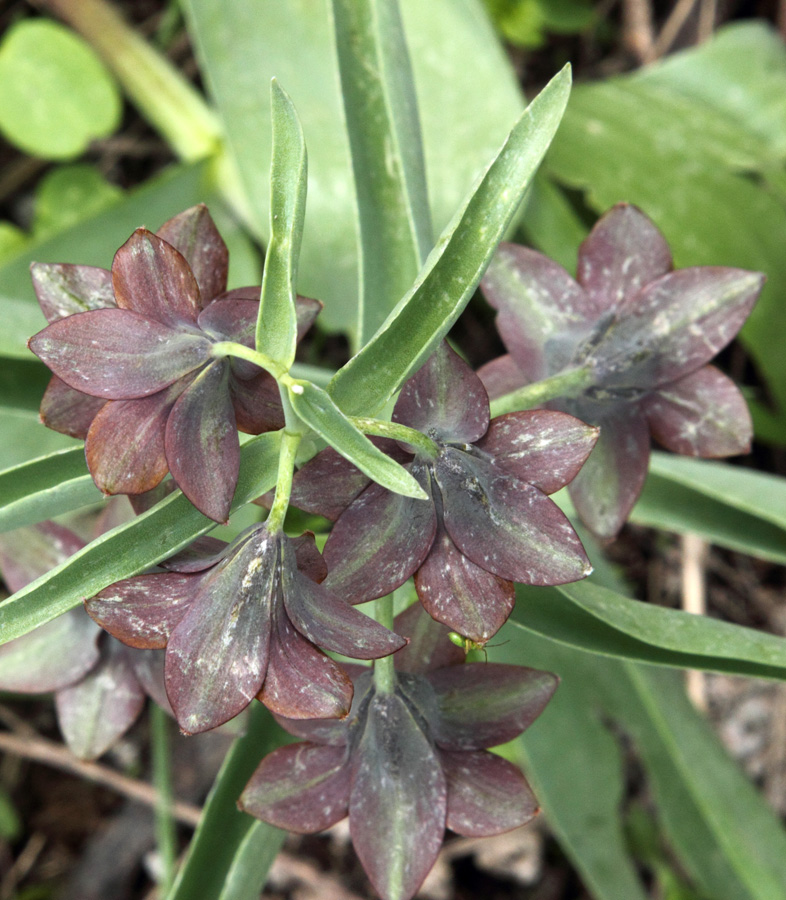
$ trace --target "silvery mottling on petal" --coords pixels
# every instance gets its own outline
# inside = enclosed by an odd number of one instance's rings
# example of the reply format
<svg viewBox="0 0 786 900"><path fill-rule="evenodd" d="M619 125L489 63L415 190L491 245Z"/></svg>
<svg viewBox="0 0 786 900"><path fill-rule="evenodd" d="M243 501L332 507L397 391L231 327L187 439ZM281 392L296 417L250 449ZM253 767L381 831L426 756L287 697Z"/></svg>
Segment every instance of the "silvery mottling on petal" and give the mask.
<svg viewBox="0 0 786 900"><path fill-rule="evenodd" d="M124 642L141 647L166 647L166 690L180 727L189 734L209 730L237 715L257 695L277 713L291 718L341 716L348 712L352 697L351 683L340 667L311 642L325 639L325 645L360 658L390 654L403 645L403 640L329 593L318 581L326 573L311 536L292 539L258 525L246 530L224 551L217 540L201 541L198 552L177 555L169 565L175 571L134 577L107 588L86 604L92 617Z"/></svg>
<svg viewBox="0 0 786 900"><path fill-rule="evenodd" d="M456 653L464 654L447 640L447 630L414 606L396 618L395 628L427 651L431 664L411 666L413 658L407 647L394 657L397 671L420 668L421 674L399 674L393 693L378 692L368 671L356 674L353 707L347 720L321 723L278 719L285 729L307 741L277 749L262 761L240 798L241 808L266 822L305 834L328 828L348 812L353 843L378 895L389 900L408 900L416 893L438 854L447 827L467 836L491 835L520 826L537 814L537 803L525 779L512 764L484 750L497 736L506 741L522 732L542 710L557 685L554 675L515 666L457 665ZM448 662L448 668L439 668L439 657ZM439 648L442 643L448 648L446 657ZM453 695L462 691L468 695L463 699Z"/></svg>
<svg viewBox="0 0 786 900"><path fill-rule="evenodd" d="M589 461L568 488L574 503L584 522L601 538L612 539L623 525L641 490L649 459L649 432L668 448L681 453L712 457L746 452L753 432L743 397L730 381L706 364L737 335L759 294L765 278L757 273L721 267L694 267L673 272L669 247L653 223L637 208L621 203L602 216L580 248L577 281L549 259L532 250L503 245L481 283L488 300L498 310L497 327L510 354L483 366L479 374L494 399L530 383L582 367L591 379L579 395L555 399L550 405L602 428L600 440Z"/></svg>

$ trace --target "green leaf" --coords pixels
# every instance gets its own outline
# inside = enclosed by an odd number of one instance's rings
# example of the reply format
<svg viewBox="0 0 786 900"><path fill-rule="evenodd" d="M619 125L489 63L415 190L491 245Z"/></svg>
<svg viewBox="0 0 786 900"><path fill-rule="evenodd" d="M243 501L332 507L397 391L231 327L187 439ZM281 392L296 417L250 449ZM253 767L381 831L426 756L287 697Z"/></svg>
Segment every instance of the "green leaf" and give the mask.
<svg viewBox="0 0 786 900"><path fill-rule="evenodd" d="M36 188L33 228L36 238L66 229L88 217L97 213L119 201L123 192L116 186L109 183L96 167L88 165L59 166L47 173Z"/></svg>
<svg viewBox="0 0 786 900"><path fill-rule="evenodd" d="M0 839L10 842L16 840L22 832L22 824L18 814L12 802L5 789L0 788Z"/></svg>
<svg viewBox="0 0 786 900"><path fill-rule="evenodd" d="M566 66L543 90L522 115L499 152L444 232L428 258L415 283L374 337L335 376L329 388L334 400L348 414L371 414L380 408L388 399L425 361L450 328L469 300L504 232L510 223L560 122L570 91L570 69Z"/></svg>
<svg viewBox="0 0 786 900"><path fill-rule="evenodd" d="M215 523L196 510L179 490L133 521L111 530L60 565L15 594L0 606L0 644L13 639L69 610L114 582L137 574L176 552L194 539L215 527ZM241 447L241 469L232 509L236 510L272 488L276 479L280 433L272 431L249 441Z"/></svg>
<svg viewBox="0 0 786 900"><path fill-rule="evenodd" d="M297 340L297 318L295 305L297 273L306 203L307 173L307 155L302 128L291 100L275 79L271 83L271 111L273 127L273 144L270 179L270 240L267 246L259 312L256 330L256 348L289 370L294 360Z"/></svg>
<svg viewBox="0 0 786 900"><path fill-rule="evenodd" d="M717 545L786 565L786 479L757 471L714 461L695 459L654 452L645 488L631 516L633 522L680 533L695 533Z"/></svg>
<svg viewBox="0 0 786 900"><path fill-rule="evenodd" d="M46 325L33 291L29 268L31 262L74 263L110 267L115 252L127 239L133 230L143 224L155 229L171 216L205 199L204 166L170 168L138 189L123 195L116 204L92 215L66 231L44 239L27 242L19 254L6 260L0 268L0 308L3 318L3 327L0 331L0 355L31 360L31 355L26 346L27 339Z"/></svg>
<svg viewBox="0 0 786 900"><path fill-rule="evenodd" d="M48 519L82 506L101 501L103 497L94 484L86 468L84 449L80 442L78 447L58 451L0 472L0 495L4 501L0 511L0 531L7 531ZM43 430L39 424L39 432Z"/></svg>
<svg viewBox="0 0 786 900"><path fill-rule="evenodd" d="M285 837L285 832L259 822L237 809L237 799L264 755L287 741L288 737L261 704L251 702L247 733L235 742L227 755L209 796L186 859L166 900L257 900L268 869ZM247 892L256 884L256 894Z"/></svg>
<svg viewBox="0 0 786 900"><path fill-rule="evenodd" d="M357 349L357 249L356 208L346 134L343 128L335 50L328 24L328 0L289 0L285 3L242 0L217 5L213 0L184 0L183 6L202 71L220 113L229 148L237 165L240 182L232 197L265 244L267 236L270 113L267 93L259 88L275 76L286 88L297 108L309 150L309 198L298 286L300 293L321 299L326 305L320 319L326 329L349 331L352 345ZM403 0L401 10L411 57L419 103L434 228L442 229L521 109L523 101L513 72L477 0Z"/></svg>
<svg viewBox="0 0 786 900"><path fill-rule="evenodd" d="M431 227L422 144L412 72L397 0L332 0L333 23L358 207L358 231L360 235L360 291L357 329L359 346L364 345L411 285L432 244Z"/></svg>
<svg viewBox="0 0 786 900"><path fill-rule="evenodd" d="M710 618L629 599L616 592L587 581L553 588L517 587L517 601L512 618L517 625L562 643L598 654L666 666L698 669L782 680L786 680L786 639Z"/></svg>
<svg viewBox="0 0 786 900"><path fill-rule="evenodd" d="M426 494L408 471L376 447L339 409L326 391L308 382L293 382L289 390L289 399L297 415L324 440L370 478L393 492L420 499L428 499Z"/></svg>
<svg viewBox="0 0 786 900"><path fill-rule="evenodd" d="M30 354L28 359L5 359L0 364L0 408L8 408L32 414L37 415L43 394L51 377L50 371ZM39 433L43 429L39 422Z"/></svg>
<svg viewBox="0 0 786 900"><path fill-rule="evenodd" d="M0 48L0 129L10 141L31 155L52 159L70 159L82 153L92 140L110 135L119 124L121 111L120 95L112 79L89 45L62 25L45 19L25 19L10 28Z"/></svg>
<svg viewBox="0 0 786 900"><path fill-rule="evenodd" d="M37 413L5 406L0 403L0 413L2 417L3 441L0 445L0 471L20 465L31 458L81 446L77 440L47 429L41 425ZM6 496L0 495L4 501Z"/></svg>

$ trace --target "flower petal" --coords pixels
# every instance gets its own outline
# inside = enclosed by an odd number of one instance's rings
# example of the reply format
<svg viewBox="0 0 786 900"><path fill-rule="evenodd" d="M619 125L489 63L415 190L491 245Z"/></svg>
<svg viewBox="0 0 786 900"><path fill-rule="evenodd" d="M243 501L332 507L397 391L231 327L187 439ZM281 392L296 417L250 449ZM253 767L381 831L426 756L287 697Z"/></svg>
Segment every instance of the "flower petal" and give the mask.
<svg viewBox="0 0 786 900"><path fill-rule="evenodd" d="M563 487L576 476L598 439L598 429L564 413L548 410L529 410L500 416L492 420L488 432L476 445L494 458L494 462L524 481L533 484L545 493L550 494Z"/></svg>
<svg viewBox="0 0 786 900"><path fill-rule="evenodd" d="M227 522L239 472L240 453L234 413L228 387L229 367L225 361L217 361L206 367L175 403L167 421L165 444L169 468L178 486L199 511L218 522Z"/></svg>
<svg viewBox="0 0 786 900"><path fill-rule="evenodd" d="M435 466L435 477L442 493L445 530L462 553L477 565L502 578L526 584L551 585L579 580L589 574L591 568L583 548L569 521L555 504L537 488L501 471L490 463L453 449L446 449Z"/></svg>
<svg viewBox="0 0 786 900"><path fill-rule="evenodd" d="M292 538L289 542L294 550L297 568L309 579L320 584L327 576L327 566L322 555L317 548L314 533L306 532L299 536Z"/></svg>
<svg viewBox="0 0 786 900"><path fill-rule="evenodd" d="M320 746L308 743L298 743L279 748L264 758L239 798L239 807L244 811L274 826L298 833L313 833L326 829L348 815L350 772L345 748Z"/></svg>
<svg viewBox="0 0 786 900"><path fill-rule="evenodd" d="M280 602L274 611L273 630L270 643L270 656L265 681L258 698L273 712L290 719L344 718L351 708L353 690L352 682L341 667L300 634L289 619Z"/></svg>
<svg viewBox="0 0 786 900"><path fill-rule="evenodd" d="M70 530L53 522L47 521L34 526L16 529L0 534L0 572L10 592L14 593L20 590L76 553L85 546L85 542Z"/></svg>
<svg viewBox="0 0 786 900"><path fill-rule="evenodd" d="M73 389L56 376L52 376L48 384L41 402L39 413L42 423L52 430L84 440L94 418L107 401Z"/></svg>
<svg viewBox="0 0 786 900"><path fill-rule="evenodd" d="M444 528L440 524L434 543L426 560L415 575L415 584L421 603L430 616L461 635L483 644L500 629L512 612L515 601L513 582L501 578L474 563L458 550Z"/></svg>
<svg viewBox="0 0 786 900"><path fill-rule="evenodd" d="M176 249L186 260L197 282L202 306L206 305L226 289L229 258L228 250L204 204L200 204L186 210L165 222L157 231L158 236Z"/></svg>
<svg viewBox="0 0 786 900"><path fill-rule="evenodd" d="M490 399L495 399L524 386L528 380L523 371L516 363L510 354L505 354L480 367L477 372L487 392Z"/></svg>
<svg viewBox="0 0 786 900"><path fill-rule="evenodd" d="M355 659L373 659L386 656L405 646L406 641L353 607L320 584L316 583L297 571L293 561L289 566L285 558L282 563L283 602L292 623L302 635L316 645Z"/></svg>
<svg viewBox="0 0 786 900"><path fill-rule="evenodd" d="M85 447L87 463L96 485L106 494L140 494L151 490L159 484L169 471L165 450L165 436L167 420L178 397L188 384L183 380L152 396L135 400L109 401L96 416L88 432Z"/></svg>
<svg viewBox="0 0 786 900"><path fill-rule="evenodd" d="M107 636L99 664L82 680L70 687L57 692L55 699L59 727L68 746L75 755L82 759L94 759L102 755L130 728L141 712L145 701L145 696L122 645Z"/></svg>
<svg viewBox="0 0 786 900"><path fill-rule="evenodd" d="M441 750L439 756L446 776L448 789L447 812L447 827L461 835L469 837L482 837L496 835L523 825L532 819L539 811L537 800L521 772L510 762L486 751L466 752L452 752Z"/></svg>
<svg viewBox="0 0 786 900"><path fill-rule="evenodd" d="M600 218L579 249L577 279L593 300L599 310L610 310L627 301L650 282L670 271L672 267L671 254L667 243L652 221L634 205L619 203Z"/></svg>
<svg viewBox="0 0 786 900"><path fill-rule="evenodd" d="M661 388L644 399L641 406L654 437L668 449L681 454L706 457L720 457L748 453L752 436L752 422L745 399L733 381L713 366L705 366L694 373Z"/></svg>
<svg viewBox="0 0 786 900"><path fill-rule="evenodd" d="M397 633L409 639L408 645L396 653L395 666L397 671L415 674L420 674L436 669L463 663L465 659L465 654L462 648L452 643L448 637L450 629L435 620L428 614L420 603L416 602L395 618L394 629Z"/></svg>
<svg viewBox="0 0 786 900"><path fill-rule="evenodd" d="M152 698L154 702L166 712L174 717L166 692L164 676L165 656L165 650L144 650L133 648L127 648L126 652L133 668L134 673L146 695Z"/></svg>
<svg viewBox="0 0 786 900"><path fill-rule="evenodd" d="M169 571L184 573L192 573L201 572L214 566L227 556L232 545L208 535L204 535L198 538L178 553L158 564Z"/></svg>
<svg viewBox="0 0 786 900"><path fill-rule="evenodd" d="M99 659L98 640L101 634L100 630L81 609L76 608L28 633L0 646L0 690L23 693L45 693L61 689L81 679L95 666Z"/></svg>
<svg viewBox="0 0 786 900"><path fill-rule="evenodd" d="M199 592L185 614L172 632L167 645L165 672L167 694L181 729L188 734L200 733L224 723L242 711L260 691L268 665L272 610L276 600L278 581L276 571L277 545L266 532L260 531L259 535L245 543L239 551L202 576L167 576L200 579Z"/></svg>
<svg viewBox="0 0 786 900"><path fill-rule="evenodd" d="M643 415L634 404L621 404L601 414L591 415L594 424L601 426L597 444L579 473L569 486L570 496L581 519L594 534L603 539L612 539L623 526L644 485L648 467L650 448L649 429ZM582 416L586 410L579 410Z"/></svg>
<svg viewBox="0 0 786 900"><path fill-rule="evenodd" d="M75 315L56 321L30 339L29 347L51 370L72 388L105 399L134 399L157 393L203 364L209 355L210 344L207 339L196 334L182 333L129 310L121 309L100 309Z"/></svg>
<svg viewBox="0 0 786 900"><path fill-rule="evenodd" d="M499 311L496 322L502 340L523 374L522 383L529 383L561 370L571 361L578 346L582 343L603 310L562 267L538 252L517 245L502 243L498 249L481 283L482 290L490 304Z"/></svg>
<svg viewBox="0 0 786 900"><path fill-rule="evenodd" d="M437 696L439 716L431 725L437 745L442 749L458 751L483 749L505 743L522 733L540 715L556 689L559 679L550 673L521 666L487 663L474 663L435 671L426 675Z"/></svg>
<svg viewBox="0 0 786 900"><path fill-rule="evenodd" d="M313 743L344 747L348 741L348 729L347 725L348 719L291 719L279 715L275 715L276 722L291 735ZM357 702L357 690L353 698L353 703Z"/></svg>
<svg viewBox="0 0 786 900"><path fill-rule="evenodd" d="M684 269L669 274L649 284L618 312L618 316L592 353L598 383L608 388L650 388L664 385L694 371L708 362L736 336L756 301L764 282L764 275L737 269L707 266Z"/></svg>
<svg viewBox="0 0 786 900"><path fill-rule="evenodd" d="M116 253L112 265L112 276L115 295L118 307L139 313L146 317L171 326L195 325L201 307L199 286L184 256L169 243L146 229L140 227Z"/></svg>
<svg viewBox="0 0 786 900"><path fill-rule="evenodd" d="M106 630L129 646L146 649L159 649L165 647L172 631L187 612L200 588L201 577L176 573L158 573L133 577L116 583L106 588L94 597L85 601L85 606L90 616Z"/></svg>
<svg viewBox="0 0 786 900"><path fill-rule="evenodd" d="M256 300L242 299L223 299L219 302L212 303L201 312L198 320L199 326L202 330L221 341L228 340L237 342L249 347L254 348L256 324L259 306L258 296Z"/></svg>
<svg viewBox="0 0 786 900"><path fill-rule="evenodd" d="M297 294L295 302L297 325L297 340L300 341L316 319L320 311L324 308L324 304L318 300L298 295Z"/></svg>
<svg viewBox="0 0 786 900"><path fill-rule="evenodd" d="M230 379L230 392L238 429L248 434L258 434L283 428L285 424L284 415L277 383L267 372L259 372L255 377L245 380L235 376L235 361L232 360L232 375Z"/></svg>
<svg viewBox="0 0 786 900"><path fill-rule="evenodd" d="M434 749L402 699L393 694L375 696L371 701L362 738L353 755L349 810L351 836L357 854L375 889L384 900L407 900L414 895L436 860L444 835L446 811L446 781Z"/></svg>
<svg viewBox="0 0 786 900"><path fill-rule="evenodd" d="M324 548L324 554L329 573L324 585L340 596L345 596L354 604L386 595L402 584L419 568L429 551L436 532L436 515L433 503L392 493L376 484L371 484L338 519Z"/></svg>
<svg viewBox="0 0 786 900"><path fill-rule="evenodd" d="M392 420L417 429L439 440L471 443L478 440L487 430L489 422L489 410L488 397L482 383L473 371L443 340L428 360L404 385L394 408Z"/></svg>
<svg viewBox="0 0 786 900"><path fill-rule="evenodd" d="M108 270L91 266L64 264L33 263L31 267L31 275L35 292L44 316L50 324L62 318L89 310L116 306L112 284L112 276Z"/></svg>

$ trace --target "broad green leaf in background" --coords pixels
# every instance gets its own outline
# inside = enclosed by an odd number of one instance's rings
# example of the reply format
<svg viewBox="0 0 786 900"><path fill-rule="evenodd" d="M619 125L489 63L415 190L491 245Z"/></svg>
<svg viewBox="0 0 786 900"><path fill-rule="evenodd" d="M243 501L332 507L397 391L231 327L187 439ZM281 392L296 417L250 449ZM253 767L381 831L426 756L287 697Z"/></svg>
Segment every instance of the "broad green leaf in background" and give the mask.
<svg viewBox="0 0 786 900"><path fill-rule="evenodd" d="M496 26L507 40L516 45L532 48L539 47L545 42L547 32L562 34L569 34L583 31L592 23L596 15L589 0L484 0L484 4Z"/></svg>
<svg viewBox="0 0 786 900"><path fill-rule="evenodd" d="M3 440L0 446L0 470L15 466L40 455L82 446L80 441L47 429L40 423L37 413L8 406L3 402L4 398L0 395L0 416L2 416L2 428ZM6 360L0 360L0 369L5 366ZM6 499L0 493L0 503Z"/></svg>
<svg viewBox="0 0 786 900"><path fill-rule="evenodd" d="M781 409L786 410L786 357L781 351L780 335L786 330L786 255L783 251L786 211L783 197L768 188L767 173L781 170L786 160L786 117L781 112L786 94L786 49L766 25L729 25L700 48L684 52L638 73L576 88L546 162L547 173L559 184L584 191L587 204L599 214L620 200L635 203L658 224L672 247L676 266L729 265L764 272L769 280L741 337L755 359ZM756 418L759 431L774 440L786 437L786 422L761 414Z"/></svg>
<svg viewBox="0 0 786 900"><path fill-rule="evenodd" d="M170 167L138 189L124 193L113 206L89 214L76 225L47 238L27 242L16 256L8 258L0 268L0 307L3 317L3 327L0 331L0 356L33 359L26 347L27 339L46 325L33 292L29 269L31 262L75 263L110 268L115 251L128 239L135 228L144 225L154 230L170 217L199 202L207 202L230 249L230 286L244 286L258 280L258 260L248 240L225 212L209 183L205 166Z"/></svg>
<svg viewBox="0 0 786 900"><path fill-rule="evenodd" d="M348 414L365 414L379 410L390 397L425 361L456 320L470 298L498 244L512 220L560 122L570 91L570 69L566 66L541 92L521 116L498 153L443 233L412 287L371 340L337 374L329 386L329 391L338 405Z"/></svg>
<svg viewBox="0 0 786 900"><path fill-rule="evenodd" d="M296 414L324 440L373 480L394 492L420 499L427 499L427 495L409 472L373 444L338 408L326 391L308 382L297 382L290 388L289 399Z"/></svg>
<svg viewBox="0 0 786 900"><path fill-rule="evenodd" d="M86 149L91 140L111 134L120 123L121 99L115 83L89 45L65 27L45 19L27 19L19 22L7 31L0 49L0 129L9 140L31 155L52 159L69 159L77 156Z"/></svg>
<svg viewBox="0 0 786 900"><path fill-rule="evenodd" d="M216 779L185 860L167 900L255 900L259 897L267 872L286 835L283 831L262 823L237 809L237 799L263 756L290 739L260 703L252 702L249 712L247 733L233 744Z"/></svg>
<svg viewBox="0 0 786 900"><path fill-rule="evenodd" d="M215 523L196 510L182 494L178 491L135 519L108 532L60 565L15 594L0 606L0 644L13 639L69 610L115 581L137 574L176 552L194 539L215 527ZM241 448L241 469L232 509L234 511L272 488L276 480L280 432L271 432L248 441Z"/></svg>
<svg viewBox="0 0 786 900"><path fill-rule="evenodd" d="M332 0L333 24L357 201L360 267L357 329L359 346L363 346L413 282L433 242L421 134L412 72L397 0L375 0L366 4L351 0Z"/></svg>
<svg viewBox="0 0 786 900"><path fill-rule="evenodd" d="M782 680L786 680L786 639L721 621L630 599L612 590L588 581L553 588L517 587L517 601L512 618L517 625L560 642L594 653L666 666L698 669Z"/></svg>
<svg viewBox="0 0 786 900"><path fill-rule="evenodd" d="M270 240L267 246L259 312L256 330L256 348L288 370L294 360L297 340L297 317L295 305L297 273L306 202L307 172L307 154L300 121L289 97L276 80L271 81L272 150L270 181Z"/></svg>
<svg viewBox="0 0 786 900"><path fill-rule="evenodd" d="M306 217L298 290L327 304L320 320L327 329L348 331L357 348L357 247L356 214L349 151L342 120L335 55L328 23L328 0L290 0L286 3L260 3L245 0L217 6L212 0L184 0L184 10L206 80L221 117L230 152L234 156L247 200L249 217L260 239L267 239L270 113L268 96L260 87L276 76L292 98L302 123L309 152L309 202ZM403 0L401 10L415 78L422 128L434 228L442 230L523 107L514 75L477 0Z"/></svg>
<svg viewBox="0 0 786 900"><path fill-rule="evenodd" d="M95 486L87 470L83 446L80 442L75 448L61 450L15 466L0 472L0 494L3 504L0 508L0 532L33 524L92 503L100 502L104 497ZM37 433L40 440L43 428L37 423Z"/></svg>
<svg viewBox="0 0 786 900"><path fill-rule="evenodd" d="M786 564L786 482L784 478L745 468L714 461L695 459L655 452L651 459L650 471L643 493L631 516L631 521L680 533L695 533L717 545L781 564Z"/></svg>
<svg viewBox="0 0 786 900"><path fill-rule="evenodd" d="M96 167L81 164L56 167L43 177L36 188L33 225L32 229L36 238L42 238L49 234L64 230L118 202L122 195L121 189L107 181Z"/></svg>

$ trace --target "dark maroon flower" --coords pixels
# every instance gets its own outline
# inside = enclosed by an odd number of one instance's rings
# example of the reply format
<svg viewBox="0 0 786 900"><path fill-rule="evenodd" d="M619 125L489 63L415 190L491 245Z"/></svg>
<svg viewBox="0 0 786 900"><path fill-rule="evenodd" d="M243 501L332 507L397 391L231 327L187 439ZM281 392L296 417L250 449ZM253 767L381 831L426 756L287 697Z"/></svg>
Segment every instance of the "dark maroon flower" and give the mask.
<svg viewBox="0 0 786 900"><path fill-rule="evenodd" d="M352 700L352 684L342 669L315 645L355 658L368 659L388 655L403 646L403 640L335 596L320 583L327 571L310 533L292 540L261 525L248 529L231 544L204 537L193 548L162 564L170 571L127 579L107 588L86 604L89 614L109 632L132 647L166 648L165 680L167 693L181 730L191 734L209 730L236 716L256 697L275 712L294 718L346 716Z"/></svg>
<svg viewBox="0 0 786 900"><path fill-rule="evenodd" d="M395 656L398 670L394 692L385 694L375 688L371 671L354 672L355 695L350 716L342 722L279 720L288 731L307 741L282 747L263 759L241 797L239 806L247 812L275 826L301 833L318 832L348 815L354 847L375 889L384 900L407 900L414 895L436 859L446 827L462 835L477 837L501 833L526 823L538 812L536 799L518 768L485 749L512 740L527 728L542 711L558 685L555 675L518 666L487 664L452 665L444 650L435 652L430 665L412 665L415 656L405 650ZM441 644L450 647L444 628L439 626ZM411 620L418 607L404 615ZM397 630L406 630L399 616Z"/></svg>
<svg viewBox="0 0 786 900"><path fill-rule="evenodd" d="M110 272L86 266L33 265L33 278L38 298L50 325L30 340L30 347L57 376L46 391L41 418L54 429L86 438L87 463L98 487L107 494L139 494L154 488L170 470L182 492L207 516L225 522L237 480L239 461L238 429L254 434L283 427L283 415L274 378L245 361L213 356L214 344L231 340L253 348L260 288L226 289L228 251L204 205L195 207L166 222L156 235L140 227L117 253ZM298 313L301 335L321 308L319 302L298 298Z"/></svg>
<svg viewBox="0 0 786 900"><path fill-rule="evenodd" d="M662 235L640 210L620 203L602 217L580 247L577 281L555 262L528 248L503 243L482 281L483 292L498 312L497 327L509 353L478 371L492 398L563 372L585 368L590 382L572 395L548 404L601 427L598 445L568 490L581 518L599 536L610 539L620 530L642 489L648 466L651 434L668 449L687 455L718 457L748 452L751 435L751 420L745 401L732 381L708 363L739 332L761 289L765 277L757 273L723 267L695 267L672 272L671 254Z"/></svg>
<svg viewBox="0 0 786 900"><path fill-rule="evenodd" d="M103 754L130 728L140 713L148 695L169 711L163 683L164 654L159 651L132 650L102 631L81 608L76 608L23 636L0 646L0 689L20 693L54 693L56 710L61 733L72 752L83 759L93 759ZM0 535L0 571L9 590L15 592L83 548L84 541L68 529L50 521L28 528L23 528Z"/></svg>
<svg viewBox="0 0 786 900"><path fill-rule="evenodd" d="M437 449L431 457L420 451L414 457L389 441L381 444L411 472L432 499L424 501L393 494L354 471L333 450L324 451L297 474L292 502L304 510L338 518L324 550L329 572L327 586L356 603L386 595L413 575L420 600L434 618L476 642L485 643L507 619L514 605L513 582L548 586L578 580L590 572L587 556L568 520L547 495L564 486L576 473L594 445L597 430L563 413L544 411L518 412L489 421L489 402L484 386L468 366L444 343L420 371L405 384L394 410L393 420L429 435Z"/></svg>

